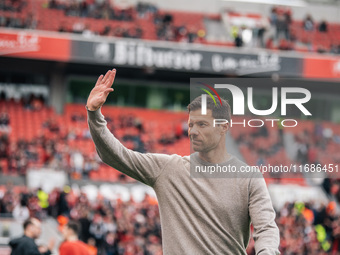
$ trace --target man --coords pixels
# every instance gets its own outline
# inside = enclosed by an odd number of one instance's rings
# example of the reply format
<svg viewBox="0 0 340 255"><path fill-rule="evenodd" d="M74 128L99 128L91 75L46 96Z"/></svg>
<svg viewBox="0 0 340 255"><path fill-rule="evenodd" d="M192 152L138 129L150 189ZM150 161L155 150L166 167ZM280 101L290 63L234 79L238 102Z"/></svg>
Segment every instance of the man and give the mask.
<svg viewBox="0 0 340 255"><path fill-rule="evenodd" d="M60 246L59 249L59 254L62 255L90 255L89 251L89 247L84 243L78 239L78 235L80 232L80 226L77 222L71 221L69 221L64 227L62 231L63 236L65 240Z"/></svg>
<svg viewBox="0 0 340 255"><path fill-rule="evenodd" d="M40 236L41 232L41 223L38 219L34 218L28 218L23 224L24 232L24 236L19 238L13 239L9 244L12 249L11 255L50 255L52 250L54 246L55 241L53 240L50 241L48 247L38 247L35 242L34 240L38 238Z"/></svg>
<svg viewBox="0 0 340 255"><path fill-rule="evenodd" d="M223 106L215 107L211 100L207 100L207 115L201 116L200 98L196 99L188 106L189 112L189 135L193 148L196 152L189 156L169 155L153 153L142 154L125 148L110 132L106 126L106 122L100 110L109 93L113 91L112 86L116 73L115 68L100 76L87 101L88 119L89 128L98 153L104 162L135 179L152 187L155 191L158 199L162 228L162 239L164 255L181 255L186 254L190 255L245 254L250 234L250 222L254 227L254 236L256 254L279 254L279 232L274 220L276 216L263 178L192 178L190 174L190 164L206 166L215 165L233 165L239 167L246 165L227 152L225 140L229 126L226 124L213 127L213 118L230 119L230 108L227 102L223 100Z"/></svg>

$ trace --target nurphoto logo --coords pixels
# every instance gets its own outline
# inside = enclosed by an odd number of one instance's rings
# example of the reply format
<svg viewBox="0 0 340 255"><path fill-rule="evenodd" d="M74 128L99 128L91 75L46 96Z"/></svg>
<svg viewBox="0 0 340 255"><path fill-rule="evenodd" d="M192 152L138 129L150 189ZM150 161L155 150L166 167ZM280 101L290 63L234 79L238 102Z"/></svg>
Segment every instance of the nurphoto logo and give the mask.
<svg viewBox="0 0 340 255"><path fill-rule="evenodd" d="M306 116L310 116L312 115L305 106L303 105L310 101L311 97L310 91L304 88L298 87L280 87L280 93L281 97L279 97L279 88L274 86L271 90L271 97L272 104L269 109L256 109L254 105L254 98L253 87L247 87L247 102L248 110L253 114L259 116L267 116L272 114L277 110L279 98L280 98L280 119L275 118L261 119L251 119L247 121L237 122L230 120L230 126L240 125L254 127L260 127L264 125L265 121L272 123L271 127L274 127L274 122L279 121L283 127L295 127L299 123L294 119L283 119L283 117L287 115L287 105L294 105ZM230 84L214 84L214 87L202 82L197 82L206 88L199 87L205 94L201 94L201 115L207 115L207 96L209 95L213 100L216 106L218 103L213 95L208 89L210 89L217 97L222 106L222 102L220 96L216 89L224 89L231 93L233 103L232 106L232 115L245 116L245 97L243 91L238 86ZM214 119L214 127L219 124L225 124L229 122L227 119ZM299 95L300 98L289 97L289 94Z"/></svg>

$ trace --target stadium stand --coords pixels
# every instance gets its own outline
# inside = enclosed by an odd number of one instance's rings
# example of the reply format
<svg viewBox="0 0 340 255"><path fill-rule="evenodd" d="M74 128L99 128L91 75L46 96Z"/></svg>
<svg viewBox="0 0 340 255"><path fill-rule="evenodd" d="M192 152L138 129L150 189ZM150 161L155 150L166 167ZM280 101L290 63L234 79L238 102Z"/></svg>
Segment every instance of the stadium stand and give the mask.
<svg viewBox="0 0 340 255"><path fill-rule="evenodd" d="M312 57L316 53L340 54L340 23L314 20L312 14L304 19L294 19L293 11L288 8L273 7L270 13L258 13L224 10L216 14L161 9L151 3L138 3L134 6L109 5L107 1L0 0L0 27L64 32L81 34L88 38L96 35L153 40L196 43L228 47L247 47L242 37L242 32L250 29L254 35L250 45L269 49L275 52L282 50L293 50L306 53ZM27 97L20 101L0 99L0 176L22 179L28 170L43 167L65 171L73 183L87 182L98 185L109 182L129 186L138 185L135 180L105 165L98 157L87 126L84 104L69 103L63 106L64 112L59 114L40 97ZM69 218L79 221L84 229L81 239L89 245L92 254L162 254L161 230L157 201L154 197L146 195L143 201L104 198L101 194L91 200L85 193L67 186L63 189L54 188L48 195L41 190L8 184L0 187L0 255L9 255L8 247L2 247L2 238L12 236L6 226L1 224L3 217L10 217L20 222L26 213L17 214L19 209L41 219L52 219L59 224L59 231ZM231 135L237 145L237 149L250 166L267 165L316 164L327 165L340 163L340 124L327 121L299 120L299 125L291 129L276 125L269 128L270 122L261 128L231 128ZM276 208L276 221L279 227L281 239L280 250L282 254L338 254L340 250L340 216L339 212L340 194L340 179L325 175L321 184L329 199L327 203L319 204L312 200L306 202L291 200L281 208ZM150 152L185 155L191 154L187 134L187 113L114 106L104 106L103 111L109 128L126 147L143 153ZM285 175L265 173L267 184L306 186L313 182L304 174ZM228 31L229 39L222 41L210 36L206 20L215 21ZM256 27L234 26L237 20L247 21ZM252 238L247 250L248 254L256 254ZM152 74L153 70L148 70L147 78Z"/></svg>
<svg viewBox="0 0 340 255"><path fill-rule="evenodd" d="M66 106L64 115L57 115L53 110L34 100L27 104L4 101L0 103L0 112L8 114L10 123L4 131L1 142L2 151L1 164L1 170L3 174L14 174L25 175L27 169L31 167L40 167L44 166L56 169L65 169L73 178L78 179L84 176L94 180L124 181L121 172L111 170L108 166L102 163L95 153L95 148L88 130L85 113L83 105L70 104ZM152 152L175 153L185 156L189 154L189 144L184 125L187 117L185 113L179 113L133 108L109 108L104 110L110 129L123 143L127 148L143 152ZM129 182L133 180L128 178Z"/></svg>
<svg viewBox="0 0 340 255"><path fill-rule="evenodd" d="M113 171L96 156L95 148L88 129L83 105L75 104L67 104L63 115L58 115L49 107L44 106L43 102L33 98L30 103L21 103L4 101L0 102L0 111L3 117L3 122L10 122L7 129L2 125L3 129L1 143L1 170L3 174L15 174L24 175L27 169L31 167L50 167L56 169L65 169L72 178L77 179L88 177L93 180L108 180L114 182L124 180L124 175L117 171ZM236 127L231 129L232 136L238 145L239 150L248 164L253 166L266 165L315 164L319 163L323 165L340 161L340 156L338 148L340 133L340 125L328 122L316 123L309 121L299 121L299 125L295 128L286 128L282 129L276 124L273 129L268 121L262 128L245 127L241 129ZM188 155L190 151L187 135L187 116L185 112L180 113L134 108L124 108L108 107L103 109L109 128L114 134L127 148L142 152L155 152L184 155ZM281 176L271 175L268 172L267 181L280 180L284 182L294 182L304 186L304 178L295 173L282 179ZM286 133L293 134L295 142L289 146L297 148L295 158L290 158L285 147L283 138ZM244 121L234 117L235 123ZM133 181L130 177L127 181Z"/></svg>
<svg viewBox="0 0 340 255"><path fill-rule="evenodd" d="M95 243L97 249L105 254L111 254L108 252L119 252L123 254L137 254L145 252L152 254L161 254L161 238L158 205L155 199L147 195L141 203L131 200L127 201L117 200L108 200L99 196L95 202L89 200L84 193L77 194L72 190L61 191L56 189L49 195L49 207L43 210L39 205L39 201L36 190L28 190L22 187L16 187L13 193L14 187L8 186L0 187L2 195L0 199L0 213L12 214L14 209L22 199L28 199L24 206L28 206L31 215L41 218L48 215L54 217L59 223L59 229L67 222L67 218L79 221L83 229L80 239L89 244ZM286 203L277 213L276 221L280 230L281 240L280 251L284 254L331 254L339 251L339 224L340 218L334 202L327 204L318 205L311 201L307 203L297 201ZM248 247L248 254L255 254L253 240Z"/></svg>
<svg viewBox="0 0 340 255"><path fill-rule="evenodd" d="M340 24L327 22L326 20L319 22L314 22L312 17L308 16L303 20L293 20L292 9L273 6L271 13L266 14L252 13L242 13L235 11L220 14L206 15L202 13L179 11L170 11L158 9L156 5L145 3L139 3L135 6L116 6L104 1L86 1L68 2L52 0L48 1L43 0L31 1L16 1L12 7L5 2L0 8L0 26L4 27L34 29L76 33L89 37L97 35L154 40L160 40L195 43L201 43L219 46L230 47L235 45L241 47L245 45L244 33L248 31L253 35L251 42L252 47L262 47L274 50L296 50L302 52L313 52L338 54L340 42ZM219 33L229 32L229 39L220 41L215 38L207 37L207 28L204 22L208 20L216 20L221 23L225 30Z"/></svg>

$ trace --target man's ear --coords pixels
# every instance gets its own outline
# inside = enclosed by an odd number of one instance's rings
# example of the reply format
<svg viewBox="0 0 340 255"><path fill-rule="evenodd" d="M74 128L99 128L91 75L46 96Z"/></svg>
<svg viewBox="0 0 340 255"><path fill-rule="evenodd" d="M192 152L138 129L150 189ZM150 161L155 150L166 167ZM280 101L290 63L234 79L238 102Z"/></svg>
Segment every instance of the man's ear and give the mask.
<svg viewBox="0 0 340 255"><path fill-rule="evenodd" d="M229 129L229 123L225 123L227 124L223 124L222 127L224 132L225 132L226 134Z"/></svg>

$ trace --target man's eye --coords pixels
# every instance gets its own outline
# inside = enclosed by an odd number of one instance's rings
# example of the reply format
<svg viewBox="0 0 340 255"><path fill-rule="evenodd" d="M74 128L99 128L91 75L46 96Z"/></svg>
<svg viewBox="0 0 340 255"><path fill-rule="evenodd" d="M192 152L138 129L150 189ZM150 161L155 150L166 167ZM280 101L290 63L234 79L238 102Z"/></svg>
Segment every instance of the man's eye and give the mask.
<svg viewBox="0 0 340 255"><path fill-rule="evenodd" d="M200 123L201 128L202 127L206 126L206 124L204 123Z"/></svg>

